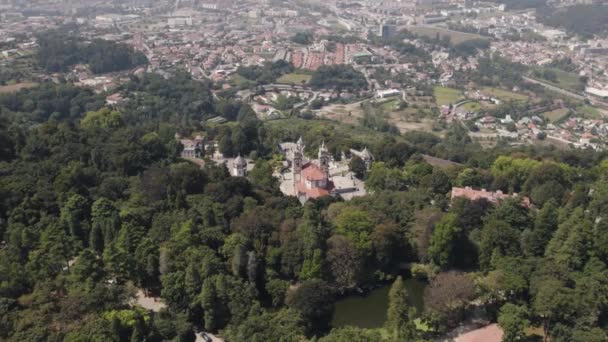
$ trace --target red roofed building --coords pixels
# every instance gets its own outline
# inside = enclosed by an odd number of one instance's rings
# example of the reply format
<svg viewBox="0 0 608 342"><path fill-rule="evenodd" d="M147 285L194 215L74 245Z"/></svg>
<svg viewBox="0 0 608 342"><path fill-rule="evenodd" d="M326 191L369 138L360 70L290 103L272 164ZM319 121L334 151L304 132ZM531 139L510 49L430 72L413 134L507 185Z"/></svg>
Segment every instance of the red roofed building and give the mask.
<svg viewBox="0 0 608 342"><path fill-rule="evenodd" d="M451 198L453 200L459 197L463 197L473 201L484 199L491 203L498 204L504 200L510 198L515 197L519 194L515 193L511 195L503 193L501 190L494 192L485 190L487 189L476 190L469 187L459 188L461 187L452 187ZM522 197L522 205L530 208L531 204L530 199L527 197Z"/></svg>
<svg viewBox="0 0 608 342"><path fill-rule="evenodd" d="M458 336L453 340L456 342L501 342L503 339L504 332L498 325L494 323L485 327L462 334Z"/></svg>

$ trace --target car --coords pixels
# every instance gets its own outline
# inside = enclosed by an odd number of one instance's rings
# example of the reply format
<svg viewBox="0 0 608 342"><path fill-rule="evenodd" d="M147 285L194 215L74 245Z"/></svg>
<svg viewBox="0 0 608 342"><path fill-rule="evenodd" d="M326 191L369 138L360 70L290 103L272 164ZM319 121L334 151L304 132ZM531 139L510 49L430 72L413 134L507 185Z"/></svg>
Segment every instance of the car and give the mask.
<svg viewBox="0 0 608 342"><path fill-rule="evenodd" d="M212 339L207 333L203 332L202 331L201 336L204 341L205 342L212 342Z"/></svg>

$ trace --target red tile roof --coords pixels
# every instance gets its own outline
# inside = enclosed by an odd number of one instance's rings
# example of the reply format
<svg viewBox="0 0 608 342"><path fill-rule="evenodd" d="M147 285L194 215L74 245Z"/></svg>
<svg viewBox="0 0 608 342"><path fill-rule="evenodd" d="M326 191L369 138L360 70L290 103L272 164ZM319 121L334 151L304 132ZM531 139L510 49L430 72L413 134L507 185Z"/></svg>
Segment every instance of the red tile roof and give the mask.
<svg viewBox="0 0 608 342"><path fill-rule="evenodd" d="M512 195L506 194L499 190L495 192L487 191L486 189L476 190L469 187L460 188L458 187L452 187L451 198L452 199L459 197L464 197L472 201L484 199L492 203L497 204L506 199L517 196L516 192ZM527 197L522 197L522 205L530 208L531 204L530 199Z"/></svg>
<svg viewBox="0 0 608 342"><path fill-rule="evenodd" d="M309 163L304 165L302 171L301 170L302 179L313 181L327 180L327 176L323 170L318 166L317 165L312 163Z"/></svg>
<svg viewBox="0 0 608 342"><path fill-rule="evenodd" d="M330 195L330 191L326 189L320 188L310 188L312 189L307 188L305 184L300 182L296 185L298 194L303 194L308 199L313 198L311 199L318 198L324 196Z"/></svg>
<svg viewBox="0 0 608 342"><path fill-rule="evenodd" d="M492 324L485 327L475 330L469 332L461 335L455 338L454 342L501 342L504 334L502 329L496 324Z"/></svg>

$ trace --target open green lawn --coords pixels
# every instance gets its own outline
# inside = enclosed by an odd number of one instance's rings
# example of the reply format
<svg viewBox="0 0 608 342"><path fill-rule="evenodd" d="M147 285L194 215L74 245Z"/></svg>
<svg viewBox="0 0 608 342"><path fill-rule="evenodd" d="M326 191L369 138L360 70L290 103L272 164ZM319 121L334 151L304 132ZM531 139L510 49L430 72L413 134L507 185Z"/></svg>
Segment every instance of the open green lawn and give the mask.
<svg viewBox="0 0 608 342"><path fill-rule="evenodd" d="M357 125L359 124L354 125L342 123L336 121L323 119L317 120L307 120L291 117L290 118L268 121L264 123L265 127L275 136L280 137L285 140L294 140L301 135L305 141L320 141L324 138L326 142L337 141L357 141L363 144L373 144L385 138L388 134L380 132ZM404 140L398 136L397 140Z"/></svg>
<svg viewBox="0 0 608 342"><path fill-rule="evenodd" d="M23 83L18 83L6 85L4 86L0 86L0 94L16 92L22 89L32 88L37 86L38 84L39 83L31 82L21 82Z"/></svg>
<svg viewBox="0 0 608 342"><path fill-rule="evenodd" d="M483 39L488 39L480 35L462 32L454 31L436 27L418 26L407 27L407 30L415 34L429 37L431 38L435 38L438 32L441 37L448 36L450 37L450 42L455 45L459 44L466 41L472 40Z"/></svg>
<svg viewBox="0 0 608 342"><path fill-rule="evenodd" d="M307 74L295 73L289 73L291 74L286 74L280 77L277 81L277 83L284 84L294 84L299 85L303 83L307 83L311 80L311 75Z"/></svg>
<svg viewBox="0 0 608 342"><path fill-rule="evenodd" d="M490 87L486 87L481 90L484 94L490 95L504 101L508 101L512 100L517 101L527 101L529 97L525 95L509 91L502 89Z"/></svg>
<svg viewBox="0 0 608 342"><path fill-rule="evenodd" d="M580 81L579 76L573 73L566 72L556 68L537 68L534 70L541 72L541 75L545 71L552 71L556 76L556 80L550 80L543 77L538 77L533 74L532 77L533 77L557 87L574 92L580 92L584 89L584 85Z"/></svg>
<svg viewBox="0 0 608 342"><path fill-rule="evenodd" d="M385 112L391 112L396 110L396 105L398 105L399 101L399 99L398 98L394 98L382 103L380 106Z"/></svg>
<svg viewBox="0 0 608 342"><path fill-rule="evenodd" d="M576 108L576 113L584 117L584 118L593 119L602 119L602 115L598 109L594 107L587 105L583 105Z"/></svg>
<svg viewBox="0 0 608 342"><path fill-rule="evenodd" d="M235 74L231 77L230 82L231 84L237 87L248 87L253 84L255 84L256 83L245 78L238 74Z"/></svg>
<svg viewBox="0 0 608 342"><path fill-rule="evenodd" d="M558 121L562 119L568 114L569 110L569 109L565 108L561 108L555 110L542 113L541 115L548 120L553 123Z"/></svg>
<svg viewBox="0 0 608 342"><path fill-rule="evenodd" d="M463 105L462 104L462 108L470 112L479 112L482 108L481 104L478 102L469 102Z"/></svg>
<svg viewBox="0 0 608 342"><path fill-rule="evenodd" d="M442 87L437 85L434 89L434 95L438 106L453 104L464 98L463 94L460 90L451 88Z"/></svg>

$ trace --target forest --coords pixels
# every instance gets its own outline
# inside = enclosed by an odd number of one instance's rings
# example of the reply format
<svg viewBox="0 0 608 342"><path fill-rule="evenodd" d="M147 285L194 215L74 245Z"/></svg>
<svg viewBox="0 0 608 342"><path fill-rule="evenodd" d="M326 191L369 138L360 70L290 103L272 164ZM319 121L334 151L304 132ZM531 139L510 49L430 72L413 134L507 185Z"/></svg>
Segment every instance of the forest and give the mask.
<svg viewBox="0 0 608 342"><path fill-rule="evenodd" d="M134 68L138 66L147 64L148 60L144 54L135 50L128 45L100 39L95 39L89 42L84 41L82 38L58 31L50 31L39 34L37 37L39 48L36 53L36 60L40 67L49 72L63 72L67 71L76 64L87 64L91 72L95 74L99 74L120 71Z"/></svg>
<svg viewBox="0 0 608 342"><path fill-rule="evenodd" d="M608 155L590 150L573 151L534 146L481 148L460 125L451 126L443 138L427 132L382 132L363 127L349 128L335 122L295 119L270 124L258 121L248 105L231 99L212 96L213 83L194 80L182 72L167 80L157 75L134 76L118 90L130 100L120 107L105 107L103 95L67 84L49 84L0 96L0 340L15 341L194 341L196 331L217 332L228 341L430 341L450 331L473 312L481 312L505 330L505 341L535 340L527 332L533 327L553 341L604 341L608 310ZM311 143L306 152L312 154L323 139L336 158L347 148L369 147L376 160L369 171L359 168L370 195L347 202L329 196L302 204L295 198L282 195L271 172L280 156L276 146L283 141L294 141L300 136ZM391 285L386 325L380 329L330 326L335 301L345 294ZM221 153L249 155L256 165L247 177L231 177L226 167L207 160L203 168L179 158L182 146L174 139L175 132L187 137L197 133L217 142ZM520 194L498 205L484 200L449 199L452 186L482 188ZM413 307L403 281L412 276L427 283L422 311ZM168 307L155 314L132 304L136 290L161 297ZM451 167L434 166L425 161L424 154L457 162ZM224 116L226 124L207 124L206 118ZM522 205L522 197L529 197L532 205ZM324 85L320 72L315 86Z"/></svg>
<svg viewBox="0 0 608 342"><path fill-rule="evenodd" d="M312 77L309 83L313 88L333 89L340 90L361 90L367 88L368 84L364 75L360 72L356 70L351 66L347 65L323 65L313 72Z"/></svg>

